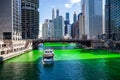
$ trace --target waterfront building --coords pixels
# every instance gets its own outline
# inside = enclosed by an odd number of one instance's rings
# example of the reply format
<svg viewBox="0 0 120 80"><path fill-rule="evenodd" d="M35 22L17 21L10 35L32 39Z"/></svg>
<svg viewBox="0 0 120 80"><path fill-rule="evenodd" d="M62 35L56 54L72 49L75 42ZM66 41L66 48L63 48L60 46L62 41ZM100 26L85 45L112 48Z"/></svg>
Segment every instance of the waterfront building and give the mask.
<svg viewBox="0 0 120 80"><path fill-rule="evenodd" d="M12 40L21 40L22 39L22 35L21 20L21 0L0 0L0 39L7 40L5 39L9 40L7 39Z"/></svg>
<svg viewBox="0 0 120 80"><path fill-rule="evenodd" d="M93 39L97 37L99 35L103 33L103 25L102 16L103 18L102 10L103 6L102 8L102 0L82 0L81 3L82 1L82 6L84 9L83 8L84 12L84 22L85 26L84 24L85 30L85 34L87 34L88 38L89 39Z"/></svg>
<svg viewBox="0 0 120 80"><path fill-rule="evenodd" d="M21 0L22 2L21 6L22 4L22 35L23 39L34 39L38 38L39 32L39 14L38 10L39 6L39 0Z"/></svg>
<svg viewBox="0 0 120 80"><path fill-rule="evenodd" d="M54 20L54 38L57 39L63 39L64 33L64 21L63 16L57 16Z"/></svg>
<svg viewBox="0 0 120 80"><path fill-rule="evenodd" d="M42 38L44 39L48 39L49 37L49 21L50 20L46 19L43 24L42 27Z"/></svg>
<svg viewBox="0 0 120 80"><path fill-rule="evenodd" d="M0 0L0 55L1 57L0 62L4 60L6 60L19 55L27 51L31 50L33 45L32 44L32 40L22 40L22 33L21 18L21 0Z"/></svg>
<svg viewBox="0 0 120 80"><path fill-rule="evenodd" d="M120 40L120 0L106 0L105 11L105 29L107 37L107 39L118 40Z"/></svg>

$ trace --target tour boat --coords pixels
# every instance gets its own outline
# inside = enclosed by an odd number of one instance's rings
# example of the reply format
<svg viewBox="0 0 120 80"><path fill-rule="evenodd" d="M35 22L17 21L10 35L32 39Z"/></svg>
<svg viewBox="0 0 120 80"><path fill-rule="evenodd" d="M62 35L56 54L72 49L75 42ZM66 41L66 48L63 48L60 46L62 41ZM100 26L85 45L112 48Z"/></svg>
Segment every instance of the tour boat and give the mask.
<svg viewBox="0 0 120 80"><path fill-rule="evenodd" d="M54 63L54 51L51 49L46 49L44 52L42 60L42 63L45 65L49 65Z"/></svg>

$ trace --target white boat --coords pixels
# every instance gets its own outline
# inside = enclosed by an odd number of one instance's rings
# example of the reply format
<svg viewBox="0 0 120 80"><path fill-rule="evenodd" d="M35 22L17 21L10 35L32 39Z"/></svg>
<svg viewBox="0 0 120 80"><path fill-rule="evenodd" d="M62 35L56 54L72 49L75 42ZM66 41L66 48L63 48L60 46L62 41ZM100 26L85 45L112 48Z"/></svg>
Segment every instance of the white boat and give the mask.
<svg viewBox="0 0 120 80"><path fill-rule="evenodd" d="M42 60L42 63L45 65L49 65L54 63L54 51L51 49L46 49L44 52Z"/></svg>

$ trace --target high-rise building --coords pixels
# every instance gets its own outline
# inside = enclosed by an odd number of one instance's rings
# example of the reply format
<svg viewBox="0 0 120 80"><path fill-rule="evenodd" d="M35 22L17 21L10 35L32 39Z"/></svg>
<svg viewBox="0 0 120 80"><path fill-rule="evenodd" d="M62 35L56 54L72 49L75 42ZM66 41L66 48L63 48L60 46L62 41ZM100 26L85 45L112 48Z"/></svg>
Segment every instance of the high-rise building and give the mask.
<svg viewBox="0 0 120 80"><path fill-rule="evenodd" d="M47 18L44 22L44 24L42 26L42 38L44 39L48 39L49 37L49 20Z"/></svg>
<svg viewBox="0 0 120 80"><path fill-rule="evenodd" d="M0 39L7 39L14 40L18 40L22 39L22 35L21 20L21 0L0 0Z"/></svg>
<svg viewBox="0 0 120 80"><path fill-rule="evenodd" d="M53 39L54 37L54 24L53 20L49 20L49 28L50 34L49 35L50 39Z"/></svg>
<svg viewBox="0 0 120 80"><path fill-rule="evenodd" d="M64 31L65 34L63 35L69 34L67 33L68 31L68 27L70 24L68 20L66 20L64 21L65 27L64 29L65 33Z"/></svg>
<svg viewBox="0 0 120 80"><path fill-rule="evenodd" d="M82 39L84 38L82 37L86 34L85 33L84 20L84 13L80 13L79 16L79 38Z"/></svg>
<svg viewBox="0 0 120 80"><path fill-rule="evenodd" d="M71 24L66 25L68 26L67 29L67 34L70 38L71 36Z"/></svg>
<svg viewBox="0 0 120 80"><path fill-rule="evenodd" d="M73 23L77 21L77 17L76 12L74 12L73 19Z"/></svg>
<svg viewBox="0 0 120 80"><path fill-rule="evenodd" d="M33 39L38 38L39 32L39 14L38 10L39 6L39 0L22 0L22 35L23 39Z"/></svg>
<svg viewBox="0 0 120 80"><path fill-rule="evenodd" d="M54 7L52 10L52 20L54 20L55 16Z"/></svg>
<svg viewBox="0 0 120 80"><path fill-rule="evenodd" d="M69 12L67 12L66 15L66 20L70 20L69 17Z"/></svg>
<svg viewBox="0 0 120 80"><path fill-rule="evenodd" d="M79 21L74 22L71 26L71 35L73 39L79 39Z"/></svg>
<svg viewBox="0 0 120 80"><path fill-rule="evenodd" d="M54 37L54 22L51 20L46 19L43 24L42 27L42 38L45 39L53 39Z"/></svg>
<svg viewBox="0 0 120 80"><path fill-rule="evenodd" d="M84 12L84 17L85 15L84 20L85 24L84 22L85 26L85 35L86 33L89 39L93 39L97 37L99 35L103 34L103 29L102 25L103 27L102 16L103 18L102 9L102 0L82 0L82 4L84 4L82 6L84 9L83 8Z"/></svg>
<svg viewBox="0 0 120 80"><path fill-rule="evenodd" d="M56 12L56 17L59 16L59 9L57 9Z"/></svg>
<svg viewBox="0 0 120 80"><path fill-rule="evenodd" d="M64 31L65 34L63 35L67 35L68 33L68 26L70 28L69 24L70 25L69 13L67 11L66 16L66 20L64 21L65 27L64 29L65 33Z"/></svg>
<svg viewBox="0 0 120 80"><path fill-rule="evenodd" d="M64 20L62 16L57 16L54 20L54 38L57 39L63 39L63 37L64 31L63 33L64 29Z"/></svg>
<svg viewBox="0 0 120 80"><path fill-rule="evenodd" d="M120 0L106 0L105 13L105 18L106 30L107 38L109 39L116 40L120 40Z"/></svg>

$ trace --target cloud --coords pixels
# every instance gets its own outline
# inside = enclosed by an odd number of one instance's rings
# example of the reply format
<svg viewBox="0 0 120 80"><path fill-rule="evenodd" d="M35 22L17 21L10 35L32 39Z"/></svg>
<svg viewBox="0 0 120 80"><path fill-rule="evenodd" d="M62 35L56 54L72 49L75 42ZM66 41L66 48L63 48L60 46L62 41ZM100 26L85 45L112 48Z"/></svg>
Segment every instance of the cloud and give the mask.
<svg viewBox="0 0 120 80"><path fill-rule="evenodd" d="M71 0L69 1L73 4L78 3L82 0Z"/></svg>
<svg viewBox="0 0 120 80"><path fill-rule="evenodd" d="M73 6L70 4L65 4L66 9L67 8L71 8Z"/></svg>
<svg viewBox="0 0 120 80"><path fill-rule="evenodd" d="M71 8L73 5L77 4L80 4L81 0L70 0L70 2L65 4L66 9L67 8Z"/></svg>

